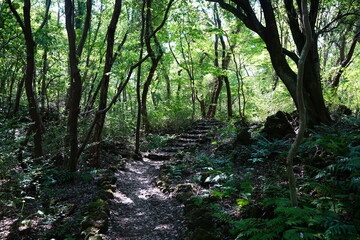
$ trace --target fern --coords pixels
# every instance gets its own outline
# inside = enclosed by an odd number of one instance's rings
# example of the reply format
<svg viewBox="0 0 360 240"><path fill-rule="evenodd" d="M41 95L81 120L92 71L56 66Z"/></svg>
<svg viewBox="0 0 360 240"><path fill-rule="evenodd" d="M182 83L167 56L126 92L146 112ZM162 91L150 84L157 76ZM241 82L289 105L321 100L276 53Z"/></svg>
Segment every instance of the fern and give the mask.
<svg viewBox="0 0 360 240"><path fill-rule="evenodd" d="M280 198L271 198L265 199L263 200L263 204L265 207L272 206L272 205L286 207L290 206L290 202L289 198L282 198L278 197Z"/></svg>
<svg viewBox="0 0 360 240"><path fill-rule="evenodd" d="M318 233L312 233L311 234L312 230L308 228L293 228L295 229L291 229L284 232L283 237L284 240L311 240L322 239L321 235Z"/></svg>
<svg viewBox="0 0 360 240"><path fill-rule="evenodd" d="M249 218L245 219L237 221L232 221L231 224L233 225L233 229L229 231L234 235L243 236L247 236L251 235L255 232L259 232L262 230L259 228L262 224L262 220L261 219L253 218Z"/></svg>
<svg viewBox="0 0 360 240"><path fill-rule="evenodd" d="M275 213L281 216L281 215L286 217L286 224L290 226L304 224L308 223L309 219L310 219L319 214L319 212L315 209L310 208L306 207L302 209L303 208L285 207L279 207L275 209Z"/></svg>
<svg viewBox="0 0 360 240"><path fill-rule="evenodd" d="M329 213L328 216L324 217L320 224L320 226L321 226L325 229L324 234L325 239L331 240L342 239L352 240L353 239L360 239L355 226L350 224L345 223L338 215L333 214Z"/></svg>

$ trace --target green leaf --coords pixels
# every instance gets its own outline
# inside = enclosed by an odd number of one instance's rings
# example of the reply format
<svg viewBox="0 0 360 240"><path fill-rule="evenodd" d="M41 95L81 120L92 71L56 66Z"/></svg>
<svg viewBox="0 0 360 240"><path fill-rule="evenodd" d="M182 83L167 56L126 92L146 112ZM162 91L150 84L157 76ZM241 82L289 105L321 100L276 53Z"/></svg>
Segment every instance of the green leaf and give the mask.
<svg viewBox="0 0 360 240"><path fill-rule="evenodd" d="M241 207L243 207L249 204L251 202L249 200L238 198L240 199L236 199L236 203Z"/></svg>

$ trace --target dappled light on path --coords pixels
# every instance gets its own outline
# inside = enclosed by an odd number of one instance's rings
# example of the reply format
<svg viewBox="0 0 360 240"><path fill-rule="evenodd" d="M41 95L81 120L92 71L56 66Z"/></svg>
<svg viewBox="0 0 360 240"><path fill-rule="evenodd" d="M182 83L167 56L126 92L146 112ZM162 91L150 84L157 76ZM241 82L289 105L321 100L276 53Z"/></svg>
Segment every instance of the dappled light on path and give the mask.
<svg viewBox="0 0 360 240"><path fill-rule="evenodd" d="M155 239L170 240L185 239L184 234L185 227L181 205L175 200L168 195L163 193L155 186L155 182L159 169L163 162L159 161L154 161L144 158L144 160L127 163L125 171L121 171L117 173L117 190L114 195L114 198L111 205L111 214L108 239L115 240L115 239L122 240L151 240Z"/></svg>

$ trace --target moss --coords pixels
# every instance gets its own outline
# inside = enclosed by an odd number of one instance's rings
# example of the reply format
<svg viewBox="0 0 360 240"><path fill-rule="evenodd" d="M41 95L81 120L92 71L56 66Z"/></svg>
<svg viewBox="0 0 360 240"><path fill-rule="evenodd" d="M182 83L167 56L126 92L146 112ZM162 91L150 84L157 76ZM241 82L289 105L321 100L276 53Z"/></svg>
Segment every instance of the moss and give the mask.
<svg viewBox="0 0 360 240"><path fill-rule="evenodd" d="M91 236L87 239L90 240L103 240L103 238L99 235L93 235L95 236Z"/></svg>
<svg viewBox="0 0 360 240"><path fill-rule="evenodd" d="M104 201L107 201L109 199L113 199L114 197L114 192L110 189L103 189L99 191L98 191L96 195L94 196L94 200L96 200L100 199Z"/></svg>
<svg viewBox="0 0 360 240"><path fill-rule="evenodd" d="M81 228L82 230L92 228L98 229L98 232L101 233L106 233L108 229L108 215L106 212L102 211L98 211L91 213L85 217L83 221L81 223Z"/></svg>
<svg viewBox="0 0 360 240"><path fill-rule="evenodd" d="M92 202L88 205L87 209L90 214L93 213L100 211L102 211L106 213L109 213L109 206L108 202L101 199L97 199L96 201Z"/></svg>
<svg viewBox="0 0 360 240"><path fill-rule="evenodd" d="M191 192L180 192L182 193L178 193L176 196L176 198L179 202L184 203L193 196L193 193Z"/></svg>

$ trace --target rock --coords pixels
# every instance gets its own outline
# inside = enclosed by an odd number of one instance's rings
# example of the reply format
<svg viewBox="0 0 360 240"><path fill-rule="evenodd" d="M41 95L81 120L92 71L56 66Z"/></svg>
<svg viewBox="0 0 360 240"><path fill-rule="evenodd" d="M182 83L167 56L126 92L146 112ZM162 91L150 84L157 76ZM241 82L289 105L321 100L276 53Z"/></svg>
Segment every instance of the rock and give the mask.
<svg viewBox="0 0 360 240"><path fill-rule="evenodd" d="M175 187L176 197L176 198L178 201L183 203L189 200L193 195L194 185L190 183L185 183L183 184L179 184Z"/></svg>
<svg viewBox="0 0 360 240"><path fill-rule="evenodd" d="M109 199L113 199L114 197L114 192L110 189L103 189L99 191L98 192L94 197L94 200L96 200L100 199L106 201Z"/></svg>
<svg viewBox="0 0 360 240"><path fill-rule="evenodd" d="M120 163L119 165L110 165L108 169L108 170L113 172L114 173L118 171L120 169L121 169Z"/></svg>
<svg viewBox="0 0 360 240"><path fill-rule="evenodd" d="M114 192L115 190L116 192L117 186L114 184L104 184L103 187L103 189L108 190L110 190Z"/></svg>
<svg viewBox="0 0 360 240"><path fill-rule="evenodd" d="M101 199L99 199L95 201L90 203L87 208L87 209L90 214L102 211L106 213L109 213L109 206L108 202Z"/></svg>
<svg viewBox="0 0 360 240"><path fill-rule="evenodd" d="M90 239L90 238L98 235L99 229L95 227L89 227L87 228L81 232L81 235L83 239L88 239L86 240Z"/></svg>
<svg viewBox="0 0 360 240"><path fill-rule="evenodd" d="M237 127L237 133L235 141L235 144L248 145L251 143L251 135L249 131L250 128L247 126L241 125Z"/></svg>
<svg viewBox="0 0 360 240"><path fill-rule="evenodd" d="M114 174L114 172L110 170L106 170L106 171L103 177L104 181L106 180L107 181L111 183L111 184L115 184L117 180L117 179Z"/></svg>
<svg viewBox="0 0 360 240"><path fill-rule="evenodd" d="M101 233L106 233L108 229L109 224L108 219L108 215L106 212L102 211L95 211L97 212L93 212L86 216L81 223L81 229L90 229L88 228L98 229L98 232Z"/></svg>
<svg viewBox="0 0 360 240"><path fill-rule="evenodd" d="M179 202L184 203L190 199L193 195L193 193L191 192L180 192L182 193L178 193L176 196L176 198Z"/></svg>
<svg viewBox="0 0 360 240"><path fill-rule="evenodd" d="M339 105L336 111L337 113L342 114L349 116L352 114L351 108L350 110L347 106L343 105Z"/></svg>
<svg viewBox="0 0 360 240"><path fill-rule="evenodd" d="M294 131L289 121L291 119L291 115L287 113L280 111L279 110L276 114L271 116L267 117L264 128L262 131L267 138L272 139L280 139L284 137L285 135L294 133Z"/></svg>
<svg viewBox="0 0 360 240"><path fill-rule="evenodd" d="M190 183L185 183L183 184L178 184L175 189L175 190L177 193L192 192L194 189L194 185Z"/></svg>
<svg viewBox="0 0 360 240"><path fill-rule="evenodd" d="M163 193L167 192L171 192L174 191L174 190L168 182L164 179L160 179L156 180L156 185Z"/></svg>
<svg viewBox="0 0 360 240"><path fill-rule="evenodd" d="M99 235L94 235L96 236L91 236L87 239L90 240L103 240L103 238Z"/></svg>

